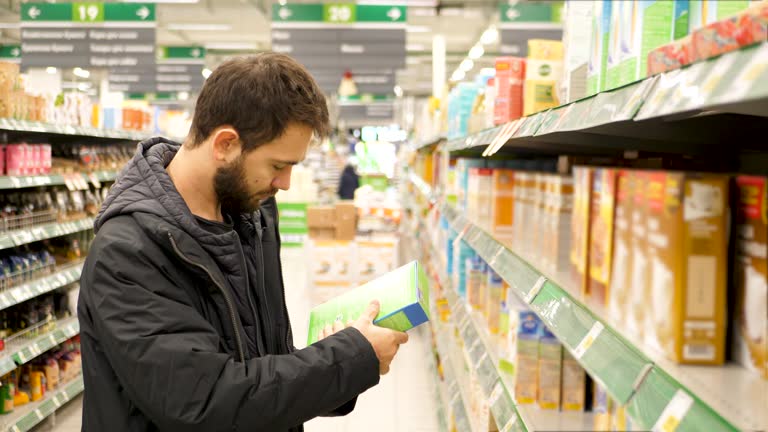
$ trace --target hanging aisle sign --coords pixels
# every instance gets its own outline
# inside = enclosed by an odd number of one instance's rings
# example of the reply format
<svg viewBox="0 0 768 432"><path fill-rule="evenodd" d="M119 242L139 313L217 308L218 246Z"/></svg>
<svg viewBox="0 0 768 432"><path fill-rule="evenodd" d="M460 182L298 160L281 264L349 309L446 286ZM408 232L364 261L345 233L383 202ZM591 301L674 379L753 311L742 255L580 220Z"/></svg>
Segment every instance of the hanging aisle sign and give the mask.
<svg viewBox="0 0 768 432"><path fill-rule="evenodd" d="M561 40L563 32L562 19L562 12L563 2L543 3L531 3L519 2L513 5L503 4L498 7L501 20L500 29L500 52L505 55L509 55L526 58L528 46L527 41L533 39L550 39Z"/></svg>
<svg viewBox="0 0 768 432"><path fill-rule="evenodd" d="M21 8L21 46L22 68L51 66L63 68L81 67L86 68L141 68L155 65L156 22L155 5L151 3L116 3L76 2L72 3L22 3Z"/></svg>
<svg viewBox="0 0 768 432"><path fill-rule="evenodd" d="M2 45L0 48L0 61L8 62L13 63L20 63L21 59L21 45Z"/></svg>
<svg viewBox="0 0 768 432"><path fill-rule="evenodd" d="M110 90L115 92L142 93L196 92L201 88L204 82L203 72L206 52L204 47L189 46L185 47L159 47L157 64L146 68L112 69L109 75L109 84Z"/></svg>
<svg viewBox="0 0 768 432"><path fill-rule="evenodd" d="M324 4L301 4L273 5L272 18L272 50L292 56L310 70L323 90L335 94L345 70L351 70L360 93L393 93L396 70L405 68L406 50L406 34L405 30L407 11L406 6L386 5L359 5L352 3L328 3Z"/></svg>

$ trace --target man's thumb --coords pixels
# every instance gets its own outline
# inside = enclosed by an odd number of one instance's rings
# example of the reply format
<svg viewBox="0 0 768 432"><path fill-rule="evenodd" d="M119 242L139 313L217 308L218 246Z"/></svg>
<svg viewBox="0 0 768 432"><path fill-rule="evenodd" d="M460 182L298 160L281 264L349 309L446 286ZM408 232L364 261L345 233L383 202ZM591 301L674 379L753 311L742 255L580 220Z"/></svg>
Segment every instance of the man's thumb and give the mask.
<svg viewBox="0 0 768 432"><path fill-rule="evenodd" d="M380 309L380 304L378 300L373 300L368 306L366 310L363 315L365 319L371 322L374 320L379 313Z"/></svg>

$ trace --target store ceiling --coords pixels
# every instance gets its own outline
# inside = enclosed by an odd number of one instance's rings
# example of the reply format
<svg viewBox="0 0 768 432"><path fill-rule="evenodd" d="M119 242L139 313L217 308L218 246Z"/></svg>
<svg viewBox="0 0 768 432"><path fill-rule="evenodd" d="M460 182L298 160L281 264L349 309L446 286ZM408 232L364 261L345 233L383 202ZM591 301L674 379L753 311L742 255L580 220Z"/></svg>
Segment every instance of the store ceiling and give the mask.
<svg viewBox="0 0 768 432"><path fill-rule="evenodd" d="M267 11L271 10L272 0L199 0L195 3L174 4L158 2L158 22L157 41L159 45L202 45L208 48L207 65L212 68L229 56L263 51L270 48L270 23ZM398 74L398 83L406 94L431 94L432 61L431 57L432 37L440 33L445 36L448 49L447 70L448 77L458 65L486 28L497 19L497 0L473 0L465 1L443 0L406 0L409 7L407 34L407 69ZM21 0L0 0L0 43L19 43L19 32L18 28L7 28L18 24L18 11ZM483 60L476 62L474 72L491 64L493 56L486 54ZM370 0L366 3L392 4L398 1ZM320 0L288 0L292 3L312 3Z"/></svg>

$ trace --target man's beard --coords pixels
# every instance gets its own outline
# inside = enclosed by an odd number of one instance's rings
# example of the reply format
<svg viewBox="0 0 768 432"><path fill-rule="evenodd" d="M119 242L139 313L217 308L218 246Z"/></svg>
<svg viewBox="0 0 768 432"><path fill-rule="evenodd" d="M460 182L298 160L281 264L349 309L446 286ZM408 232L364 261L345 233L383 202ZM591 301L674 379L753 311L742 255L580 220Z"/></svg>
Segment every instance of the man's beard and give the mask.
<svg viewBox="0 0 768 432"><path fill-rule="evenodd" d="M244 160L242 156L230 164L217 170L214 179L214 188L221 207L222 214L235 216L241 214L249 214L255 212L260 206L262 201L274 195L278 190L270 186L268 190L263 190L253 193L249 191L244 170Z"/></svg>

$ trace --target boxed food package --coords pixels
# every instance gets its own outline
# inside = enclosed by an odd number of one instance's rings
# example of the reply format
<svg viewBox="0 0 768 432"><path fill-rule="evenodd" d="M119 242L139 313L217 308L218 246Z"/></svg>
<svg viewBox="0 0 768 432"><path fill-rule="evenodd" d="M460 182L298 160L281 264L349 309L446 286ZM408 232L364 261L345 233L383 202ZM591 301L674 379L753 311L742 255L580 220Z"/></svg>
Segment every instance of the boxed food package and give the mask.
<svg viewBox="0 0 768 432"><path fill-rule="evenodd" d="M662 351L673 360L689 364L723 364L725 355L727 284L727 239L728 178L722 175L657 171L648 173L647 252L650 269L646 293L653 305L646 312L644 336L648 345Z"/></svg>
<svg viewBox="0 0 768 432"><path fill-rule="evenodd" d="M514 226L513 222L514 200L514 178L515 174L513 170L505 169L497 169L493 171L491 191L491 214L492 222L490 231L496 239L505 244L511 244L511 242Z"/></svg>
<svg viewBox="0 0 768 432"><path fill-rule="evenodd" d="M457 158L456 163L456 176L458 184L457 191L457 196L458 210L462 211L466 211L467 207L467 202L469 183L469 170L472 168L484 168L486 163L484 159Z"/></svg>
<svg viewBox="0 0 768 432"><path fill-rule="evenodd" d="M527 116L537 112L556 107L560 104L557 92L557 85L562 76L563 66L563 46L561 41L549 40L528 40L528 58L526 63L523 106L523 114Z"/></svg>
<svg viewBox="0 0 768 432"><path fill-rule="evenodd" d="M761 2L737 14L706 25L692 33L692 61L699 61L718 56L727 52L737 50L743 47L768 40L768 2Z"/></svg>
<svg viewBox="0 0 768 432"><path fill-rule="evenodd" d="M462 239L457 238L454 242L453 247L453 284L460 296L466 298L467 296L467 274L468 276L467 260L471 258L475 253L473 249Z"/></svg>
<svg viewBox="0 0 768 432"><path fill-rule="evenodd" d="M489 168L470 168L467 193L467 218L481 228L489 232L491 231L492 223L492 189L494 170Z"/></svg>
<svg viewBox="0 0 768 432"><path fill-rule="evenodd" d="M566 13L563 38L564 44L564 56L565 74L561 84L561 98L566 104L587 96L587 65L590 53L590 34L592 27L592 17L594 6L592 2L568 0L565 5Z"/></svg>
<svg viewBox="0 0 768 432"><path fill-rule="evenodd" d="M574 189L573 176L555 175L552 178L553 198L552 217L553 215L552 229L553 241L550 256L553 265L551 269L554 272L560 271L569 267L569 256L571 248L571 216L573 211Z"/></svg>
<svg viewBox="0 0 768 432"><path fill-rule="evenodd" d="M661 46L651 51L648 56L647 63L647 74L649 76L681 68L690 64L693 62L693 38L691 34L680 39Z"/></svg>
<svg viewBox="0 0 768 432"><path fill-rule="evenodd" d="M356 264L358 261L356 244L352 242L329 240L313 240L310 243L310 251L312 255L310 270L310 277L312 282L315 287L319 283L323 283L331 286L335 285L346 286L352 283L356 282Z"/></svg>
<svg viewBox="0 0 768 432"><path fill-rule="evenodd" d="M310 238L320 240L330 240L334 239L336 234L335 229L335 219L336 217L335 208L330 206L310 206L307 210L307 223L308 225Z"/></svg>
<svg viewBox="0 0 768 432"><path fill-rule="evenodd" d="M734 240L736 244L736 250L734 266L736 295L735 300L733 333L734 337L734 359L748 368L757 372L768 380L768 264L766 260L768 245L768 177L740 176L735 179L737 191L736 198Z"/></svg>
<svg viewBox="0 0 768 432"><path fill-rule="evenodd" d="M610 432L612 423L612 401L604 387L601 386L597 383L595 383L593 406L593 424L595 432Z"/></svg>
<svg viewBox="0 0 768 432"><path fill-rule="evenodd" d="M620 1L614 3L610 10L610 29L608 37L609 39L607 52L605 82L605 89L610 90L619 87L621 82L621 73L622 51L628 51L631 40L631 29L622 28L622 18L626 15L630 15L627 19L631 20L632 4L626 2Z"/></svg>
<svg viewBox="0 0 768 432"><path fill-rule="evenodd" d="M626 310L630 302L632 274L632 246L633 242L631 221L634 199L634 189L635 177L634 172L627 170L622 170L618 173L613 236L613 255L608 304L608 315L614 323L623 323L626 318Z"/></svg>
<svg viewBox="0 0 768 432"><path fill-rule="evenodd" d="M2 61L0 64L0 94L4 95L11 92L19 87L19 79L20 71L18 63L6 62Z"/></svg>
<svg viewBox="0 0 768 432"><path fill-rule="evenodd" d="M356 283L362 284L370 281L375 278L394 270L397 262L397 240L370 241L360 241L356 242L357 258L358 261L356 265L357 271Z"/></svg>
<svg viewBox="0 0 768 432"><path fill-rule="evenodd" d="M5 159L6 157L5 165L6 175L11 176L22 176L27 174L27 144L9 144L5 146Z"/></svg>
<svg viewBox="0 0 768 432"><path fill-rule="evenodd" d="M574 357L570 353L568 350L563 350L562 373L562 397L561 406L563 411L584 411L585 405L586 379L586 372Z"/></svg>
<svg viewBox="0 0 768 432"><path fill-rule="evenodd" d="M545 214L547 179L548 175L543 173L534 173L533 194L530 209L530 220L535 222L525 228L527 233L527 244L531 251L534 260L540 260L542 255L542 238L545 228L541 223Z"/></svg>
<svg viewBox="0 0 768 432"><path fill-rule="evenodd" d="M357 228L357 210L353 202L341 202L336 204L335 209L335 220L334 222L335 236L337 240L347 241L351 241L355 239Z"/></svg>
<svg viewBox="0 0 768 432"><path fill-rule="evenodd" d="M571 249L570 258L573 272L577 279L580 291L585 298L588 294L589 264L589 257L588 253L590 242L592 195L592 181L594 174L594 168L586 167L574 167L573 171L574 183L574 206L571 223Z"/></svg>
<svg viewBox="0 0 768 432"><path fill-rule="evenodd" d="M514 185L513 188L514 201L513 208L513 222L514 220L512 241L513 247L518 252L527 254L529 252L526 246L526 230L531 224L528 214L529 198L529 194L532 195L530 190L533 185L534 174L520 171L515 173L513 180Z"/></svg>
<svg viewBox="0 0 768 432"><path fill-rule="evenodd" d="M690 0L689 34L708 25L730 17L748 8L751 2L750 0Z"/></svg>
<svg viewBox="0 0 768 432"><path fill-rule="evenodd" d="M607 88L606 76L609 45L609 37L611 26L611 19L613 2L610 0L598 0L593 2L594 8L592 18L592 23L590 47L590 52L587 71L587 95L591 95L603 91Z"/></svg>
<svg viewBox="0 0 768 432"><path fill-rule="evenodd" d="M381 306L379 314L374 320L375 325L399 331L406 331L429 320L429 290L426 276L422 267L416 260L412 262L343 294L335 299L317 306L310 312L308 339L308 345L316 342L323 328L336 322L346 323L350 320L356 320L365 310L371 301L378 300Z"/></svg>
<svg viewBox="0 0 768 432"><path fill-rule="evenodd" d="M538 317L532 311L518 311L518 326L516 336L515 357L516 361L515 380L515 396L518 404L532 404L537 402L538 393L539 345L539 336L543 325Z"/></svg>
<svg viewBox="0 0 768 432"><path fill-rule="evenodd" d="M684 37L688 32L688 18L689 4L688 0L653 0L638 2L620 2L618 28L616 42L619 53L619 69L617 87L647 77L647 59L651 50L671 42L680 37Z"/></svg>
<svg viewBox="0 0 768 432"><path fill-rule="evenodd" d="M476 254L474 254L466 260L465 268L467 273L466 278L466 295L468 302L474 309L478 310L482 307L484 296L484 286L486 283L486 265L482 258Z"/></svg>
<svg viewBox="0 0 768 432"><path fill-rule="evenodd" d="M540 408L551 410L559 410L561 398L562 358L562 345L553 333L551 333L547 327L542 324L540 329L539 340L538 381L538 392L537 401Z"/></svg>
<svg viewBox="0 0 768 432"><path fill-rule="evenodd" d="M489 331L491 335L502 335L502 327L506 326L508 329L509 323L508 310L504 311L507 296L507 292L509 288L508 284L489 266L487 270L487 277L486 288L487 298L485 307L483 312L487 319ZM506 331L503 336L506 337Z"/></svg>
<svg viewBox="0 0 768 432"><path fill-rule="evenodd" d="M496 75L494 80L495 88L494 113L494 124L497 125L503 124L522 117L523 113L523 84L526 77L525 72L526 64L524 58L510 57L500 57L495 59L495 65Z"/></svg>
<svg viewBox="0 0 768 432"><path fill-rule="evenodd" d="M630 218L631 222L630 251L631 260L630 264L631 272L629 291L627 298L626 315L623 321L629 334L635 335L641 341L644 337L644 325L647 309L647 289L649 274L649 259L647 253L647 224L649 203L647 199L649 185L647 172L639 171L632 171L631 176L631 185L632 189Z"/></svg>
<svg viewBox="0 0 768 432"><path fill-rule="evenodd" d="M587 297L593 304L604 306L607 302L609 295L608 289L610 285L612 265L613 239L617 180L620 170L608 168L601 168L594 171L593 178L591 220L589 258L589 281Z"/></svg>

